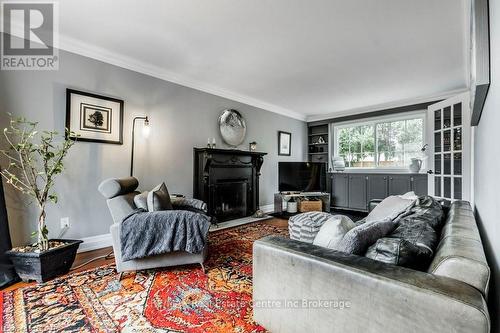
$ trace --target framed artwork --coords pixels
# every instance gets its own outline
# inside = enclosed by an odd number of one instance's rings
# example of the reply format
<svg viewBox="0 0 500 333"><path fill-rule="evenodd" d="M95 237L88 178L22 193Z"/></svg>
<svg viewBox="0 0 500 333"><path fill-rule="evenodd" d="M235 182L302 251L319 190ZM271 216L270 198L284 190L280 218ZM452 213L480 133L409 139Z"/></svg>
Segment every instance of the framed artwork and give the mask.
<svg viewBox="0 0 500 333"><path fill-rule="evenodd" d="M123 144L123 113L124 101L118 99L70 89L67 89L67 96L66 127L77 135L78 141L94 142L116 144ZM73 140L77 137L71 137Z"/></svg>
<svg viewBox="0 0 500 333"><path fill-rule="evenodd" d="M291 154L291 133L282 131L278 131L278 155L286 156L290 156Z"/></svg>

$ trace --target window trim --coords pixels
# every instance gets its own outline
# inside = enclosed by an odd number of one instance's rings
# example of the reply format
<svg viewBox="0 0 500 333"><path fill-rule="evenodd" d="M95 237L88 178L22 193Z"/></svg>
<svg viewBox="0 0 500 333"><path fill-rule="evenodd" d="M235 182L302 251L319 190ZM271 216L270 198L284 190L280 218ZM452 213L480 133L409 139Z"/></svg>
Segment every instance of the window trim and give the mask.
<svg viewBox="0 0 500 333"><path fill-rule="evenodd" d="M337 135L339 130L344 128L356 126L374 125L385 122L397 121L413 119L422 119L423 121L422 135L424 145L427 139L427 109L388 115L375 117L365 118L355 120L336 123L331 123L331 133L333 133L331 144L332 149L330 153L330 162L331 164L332 157L335 156L338 149ZM372 170L381 171L385 170L390 171L407 171L409 167L401 167L397 166L393 167L350 167L345 166L345 169L350 171L363 170ZM375 143L375 149L378 150L378 145ZM375 140L376 138L376 129L375 131Z"/></svg>

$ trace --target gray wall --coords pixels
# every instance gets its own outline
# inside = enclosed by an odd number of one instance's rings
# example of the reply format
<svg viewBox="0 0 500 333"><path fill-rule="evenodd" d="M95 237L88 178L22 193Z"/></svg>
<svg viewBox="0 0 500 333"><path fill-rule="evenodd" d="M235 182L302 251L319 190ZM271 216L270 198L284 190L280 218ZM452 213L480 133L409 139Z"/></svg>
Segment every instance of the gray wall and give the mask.
<svg viewBox="0 0 500 333"><path fill-rule="evenodd" d="M491 287L489 298L489 307L491 318L493 322L492 332L500 332L500 325L498 315L500 311L499 305L500 297L500 205L498 190L500 186L500 175L499 171L500 151L499 138L498 134L500 123L500 1L490 1L490 32L491 54L491 84L480 122L475 131L475 154L474 158L475 170L475 202L476 214L480 228L482 238L492 272Z"/></svg>
<svg viewBox="0 0 500 333"><path fill-rule="evenodd" d="M60 217L70 217L71 228L64 236L68 238L79 238L108 233L111 220L104 199L97 191L98 184L105 178L128 176L130 162L131 120L134 115L150 115L152 129L150 137L146 140L136 131L136 156L135 173L140 180L142 189L148 189L164 180L172 193L192 194L193 147L205 147L208 137L216 137L218 147L224 147L218 134L217 117L224 108L234 108L240 111L246 119L248 131L245 141L240 148L248 150L248 143L255 140L258 144L258 150L268 153L261 171L260 205L273 204L273 194L277 189L277 161L298 161L306 159L307 128L304 122L192 89L181 86L67 52L61 52L60 70L56 71L0 71L0 125L3 129L8 123L6 112L24 116L31 120L40 122L40 128L63 131L65 124L65 91L67 87L125 99L124 145L118 145L78 142L66 159L66 172L56 181L60 202L48 208L48 224L53 237L60 233ZM26 241L36 222L36 211L28 206L25 198L6 185L6 197L13 243L18 244ZM292 157L277 156L277 130L292 131Z"/></svg>

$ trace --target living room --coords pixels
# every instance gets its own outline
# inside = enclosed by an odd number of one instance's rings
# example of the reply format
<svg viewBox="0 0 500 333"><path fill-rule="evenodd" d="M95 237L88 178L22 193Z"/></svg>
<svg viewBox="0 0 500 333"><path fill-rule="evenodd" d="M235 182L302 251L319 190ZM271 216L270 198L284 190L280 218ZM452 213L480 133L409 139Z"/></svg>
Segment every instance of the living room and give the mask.
<svg viewBox="0 0 500 333"><path fill-rule="evenodd" d="M0 78L1 171L0 230L0 332L314 332L398 332L402 331L463 332L500 331L498 318L500 294L498 208L495 191L500 182L496 168L496 127L499 106L500 12L498 2L484 0L402 1L219 1L66 1L2 1L2 40Z"/></svg>

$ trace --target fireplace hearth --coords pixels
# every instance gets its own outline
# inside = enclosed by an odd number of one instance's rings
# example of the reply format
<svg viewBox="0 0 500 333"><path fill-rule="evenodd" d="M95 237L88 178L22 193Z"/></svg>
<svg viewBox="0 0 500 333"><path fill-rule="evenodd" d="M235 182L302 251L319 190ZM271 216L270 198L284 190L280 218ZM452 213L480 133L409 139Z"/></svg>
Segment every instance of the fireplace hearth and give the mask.
<svg viewBox="0 0 500 333"><path fill-rule="evenodd" d="M226 221L253 215L258 208L259 198L259 183L260 169L263 163L263 156L267 154L265 153L226 149L194 148L194 163L193 196L198 199L205 201L208 206L209 214L216 217L218 221Z"/></svg>

